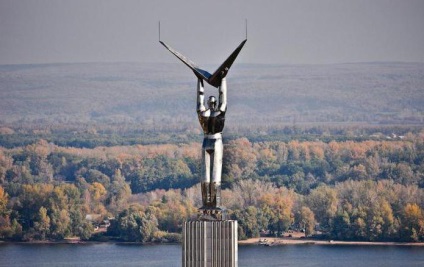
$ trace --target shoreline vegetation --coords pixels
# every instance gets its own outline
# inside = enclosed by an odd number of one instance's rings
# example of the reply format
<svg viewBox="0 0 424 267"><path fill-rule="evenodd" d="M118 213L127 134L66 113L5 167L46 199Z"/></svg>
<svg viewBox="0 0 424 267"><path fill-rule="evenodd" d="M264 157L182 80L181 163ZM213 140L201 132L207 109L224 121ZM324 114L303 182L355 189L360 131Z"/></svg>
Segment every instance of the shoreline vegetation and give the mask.
<svg viewBox="0 0 424 267"><path fill-rule="evenodd" d="M270 246L293 245L346 245L369 246L415 246L424 247L424 242L380 242L358 241L351 241L329 240L321 240L309 238L290 238L282 237L276 238L273 237L269 238L250 238L246 240L239 240L238 245L259 245ZM262 240L266 239L265 242Z"/></svg>
<svg viewBox="0 0 424 267"><path fill-rule="evenodd" d="M275 246L294 245L330 245L334 246L338 245L359 246L405 246L424 247L424 242L381 242L359 241L324 240L311 238L301 238L293 237L295 238L281 237L264 237L260 238L251 238L237 241L239 246L250 245ZM143 243L141 242L115 241L85 241L78 238L70 238L58 241L51 241L47 240L39 241L26 241L22 242L10 241L4 241L0 240L0 244L25 244L34 245L38 244L43 245L66 244L98 244L109 243L127 245L155 245L178 244L181 242L170 242L166 243L154 242L147 242Z"/></svg>

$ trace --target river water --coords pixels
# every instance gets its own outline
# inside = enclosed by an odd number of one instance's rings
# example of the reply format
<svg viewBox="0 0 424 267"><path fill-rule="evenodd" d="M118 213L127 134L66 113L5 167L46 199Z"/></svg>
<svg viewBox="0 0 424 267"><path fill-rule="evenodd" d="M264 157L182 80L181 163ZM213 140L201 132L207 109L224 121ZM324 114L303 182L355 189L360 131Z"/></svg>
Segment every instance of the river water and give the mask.
<svg viewBox="0 0 424 267"><path fill-rule="evenodd" d="M14 244L0 243L0 266L39 266L52 267L85 266L89 267L96 266L102 267L117 266L144 266L148 267L181 266L181 246L177 244L169 245L126 245L109 243L89 244ZM347 267L360 266L404 267L424 266L424 247L402 246L369 246L347 245L288 245L268 247L253 245L239 246L239 267L252 267L263 266L267 267L278 266L326 267L337 266Z"/></svg>

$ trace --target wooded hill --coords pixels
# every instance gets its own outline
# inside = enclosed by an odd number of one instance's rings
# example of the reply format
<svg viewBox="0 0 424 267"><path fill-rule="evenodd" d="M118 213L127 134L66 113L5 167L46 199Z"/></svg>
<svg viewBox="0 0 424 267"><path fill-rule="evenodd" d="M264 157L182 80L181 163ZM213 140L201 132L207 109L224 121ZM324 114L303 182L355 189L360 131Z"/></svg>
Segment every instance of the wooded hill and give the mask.
<svg viewBox="0 0 424 267"><path fill-rule="evenodd" d="M0 66L0 123L4 125L12 123L34 123L41 125L81 123L114 124L128 125L135 124L144 129L151 128L166 130L184 127L191 130L197 129L195 107L196 81L194 75L181 64L100 63L81 64L7 65ZM396 124L423 125L424 118L424 63L357 63L355 64L309 65L251 65L235 64L228 77L229 99L229 108L227 116L227 126L236 127L285 125L354 123L369 124ZM216 94L216 88L206 87L206 94Z"/></svg>

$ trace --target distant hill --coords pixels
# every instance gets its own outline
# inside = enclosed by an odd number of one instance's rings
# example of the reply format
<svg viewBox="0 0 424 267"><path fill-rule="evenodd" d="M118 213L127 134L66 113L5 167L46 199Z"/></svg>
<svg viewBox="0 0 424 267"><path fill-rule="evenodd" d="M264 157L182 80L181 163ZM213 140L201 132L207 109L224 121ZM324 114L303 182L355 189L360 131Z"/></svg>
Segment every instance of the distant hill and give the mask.
<svg viewBox="0 0 424 267"><path fill-rule="evenodd" d="M228 75L229 105L227 124L234 127L254 125L270 126L275 125L352 123L375 124L401 124L422 125L424 121L424 63L358 63L356 64L310 65L251 65L235 64ZM31 122L43 124L60 123L122 123L171 127L175 124L197 127L195 108L195 97L196 83L195 76L182 64L101 63L81 64L7 65L0 66L0 124ZM206 87L206 94L216 94L216 88Z"/></svg>

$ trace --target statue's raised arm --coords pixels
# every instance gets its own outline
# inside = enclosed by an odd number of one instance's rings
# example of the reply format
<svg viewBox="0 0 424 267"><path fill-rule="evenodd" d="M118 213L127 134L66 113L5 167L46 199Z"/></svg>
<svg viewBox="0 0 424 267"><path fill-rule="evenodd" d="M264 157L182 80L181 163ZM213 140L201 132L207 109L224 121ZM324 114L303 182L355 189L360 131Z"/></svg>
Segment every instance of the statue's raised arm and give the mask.
<svg viewBox="0 0 424 267"><path fill-rule="evenodd" d="M223 113L225 113L227 109L227 86L226 79L225 77L221 79L221 84L219 87L219 106L218 110L222 112Z"/></svg>
<svg viewBox="0 0 424 267"><path fill-rule="evenodd" d="M202 79L198 79L197 88L197 112L200 113L206 111L206 109L204 101L204 90L203 81Z"/></svg>

